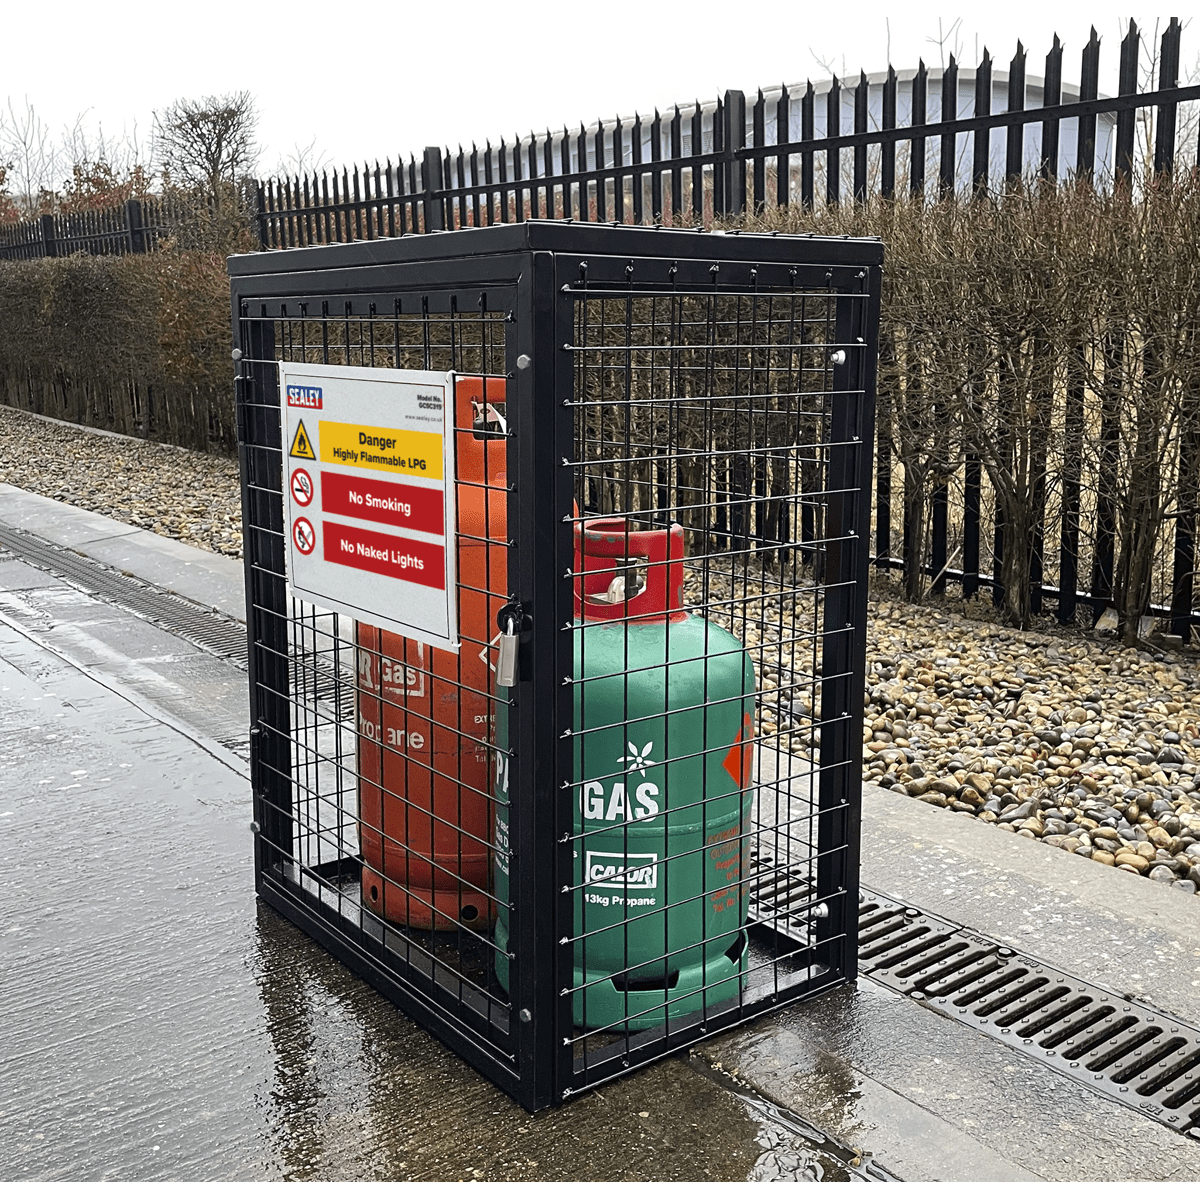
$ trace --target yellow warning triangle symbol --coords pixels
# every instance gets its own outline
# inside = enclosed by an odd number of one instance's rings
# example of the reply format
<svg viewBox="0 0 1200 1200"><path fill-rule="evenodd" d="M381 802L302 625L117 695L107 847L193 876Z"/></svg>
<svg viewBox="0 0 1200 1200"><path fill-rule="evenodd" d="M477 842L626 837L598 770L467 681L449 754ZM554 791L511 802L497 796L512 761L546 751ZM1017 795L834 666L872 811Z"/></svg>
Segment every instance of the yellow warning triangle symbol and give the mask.
<svg viewBox="0 0 1200 1200"><path fill-rule="evenodd" d="M298 425L288 456L312 460L316 457L302 421Z"/></svg>

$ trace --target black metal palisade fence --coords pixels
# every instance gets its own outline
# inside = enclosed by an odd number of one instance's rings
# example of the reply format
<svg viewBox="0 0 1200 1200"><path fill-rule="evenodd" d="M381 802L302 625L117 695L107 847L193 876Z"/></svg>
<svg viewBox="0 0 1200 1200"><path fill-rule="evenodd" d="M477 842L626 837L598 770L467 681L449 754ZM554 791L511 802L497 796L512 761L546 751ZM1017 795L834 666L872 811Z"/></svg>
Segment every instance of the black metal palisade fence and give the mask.
<svg viewBox="0 0 1200 1200"><path fill-rule="evenodd" d="M817 209L905 195L929 199L1002 193L1008 181L1032 170L1048 181L1065 176L1106 185L1139 174L1139 114L1153 123L1152 172L1172 173L1178 155L1190 168L1200 157L1200 145L1182 146L1180 108L1200 99L1200 85L1180 86L1181 24L1172 18L1143 77L1140 31L1132 21L1120 47L1117 96L1099 96L1100 40L1094 28L1083 48L1078 89L1063 83L1063 46L1055 36L1040 84L1026 77L1026 49L1019 43L1004 80L986 50L974 74L974 104L962 102L957 61L931 76L924 64L900 76L891 66L874 86L865 75L850 89L835 77L823 95L810 82L800 94L785 88L750 100L740 91L729 91L716 101L582 128L451 150L429 146L420 158L259 182L253 219L263 249L286 249L547 218L593 222L680 225L735 221L777 205ZM978 460L948 489L944 481L930 488L928 552L918 571L940 591L948 580L961 581L965 595L989 586L999 602L1002 523L980 501ZM1057 586L1048 569L1052 555L1038 541L1031 608L1056 600L1061 621L1074 621L1077 604L1088 604L1099 615L1113 597L1114 530L1102 496L1092 514L1080 509L1079 484L1063 474L1064 522ZM152 251L170 216L131 205L105 213L50 218L0 229L0 258L31 258L80 250L97 253ZM1172 617L1175 631L1187 637L1200 618L1194 603L1195 515L1185 504L1174 519L1174 565L1159 568L1157 615ZM900 486L885 410L881 408L875 488L875 562L885 567L904 565L895 550L914 541L907 510L892 501L892 489ZM1180 486L1199 473L1200 451L1180 447ZM1078 532L1092 517L1096 527L1090 572L1080 553ZM990 537L993 574L979 570ZM1047 525L1044 487L1038 533ZM1000 111L994 97L1003 87L1005 100ZM1040 89L1041 105L1026 107ZM903 487L929 486L904 478Z"/></svg>
<svg viewBox="0 0 1200 1200"><path fill-rule="evenodd" d="M1041 175L1057 179L1063 122L1076 125L1075 176L1093 178L1097 167L1097 116L1116 115L1113 171L1130 176L1135 166L1138 110L1155 109L1155 171L1173 169L1179 105L1200 99L1200 85L1178 85L1181 25L1173 18L1161 41L1156 88L1139 91L1139 32L1133 22L1121 46L1119 96L1098 96L1100 40L1094 29L1083 51L1079 97L1063 102L1062 45L1057 37L1045 61L1042 107L1026 108L1026 50L1019 44L1009 69L1006 110L992 113L992 61L986 50L975 75L975 112L958 118L958 66L952 55L940 81L940 111L955 110L955 119L928 121L929 73L923 62L904 87L891 66L882 85L882 118L869 129L869 81L863 73L853 91L853 129L843 130L843 86L835 76L824 98L825 131L816 136L817 95L810 81L799 100L799 129L793 129L793 96L786 87L769 104L761 89L752 105L741 91L728 91L714 104L654 116L541 135L453 152L428 146L422 158L311 176L270 180L258 185L258 233L262 247L280 249L542 218L641 224L703 223L797 202L810 209L818 203L817 177L823 177L824 204L839 204L846 181L856 203L874 192L886 198L897 195L897 146L908 143L907 191L914 195L954 193L958 182L959 137L972 134L971 188L985 192L992 183L991 133L1007 130L1003 178L1023 174L1026 127L1041 127ZM909 102L910 124L897 125L900 98ZM937 182L931 190L926 160L936 160ZM878 170L868 171L871 147L878 149ZM853 159L848 173L843 151Z"/></svg>
<svg viewBox="0 0 1200 1200"><path fill-rule="evenodd" d="M1007 108L993 113L993 61L986 50L975 74L974 113L958 117L958 65L952 55L933 94L924 62L904 84L890 65L882 82L881 117L870 126L869 81L864 73L850 93L836 76L822 98L824 129L817 135L818 96L810 81L798 99L799 125L793 120L797 97L785 87L769 103L761 89L751 105L742 91L728 91L713 103L596 126L465 148L426 147L422 158L258 182L255 220L262 249L283 249L543 218L642 224L693 224L796 203L808 207L841 203L845 183L856 203L878 196L951 194L960 186L959 139L971 134L970 188L986 192L996 175L1020 175L1027 164L1025 130L1040 128L1040 174L1058 178L1063 123L1076 134L1075 176L1089 178L1097 171L1097 117L1116 116L1112 171L1129 175L1134 171L1139 110L1155 112L1154 171L1170 171L1175 163L1179 107L1200 98L1200 84L1179 86L1181 24L1172 18L1158 49L1156 86L1143 92L1139 85L1140 33L1133 22L1121 44L1118 96L1099 97L1100 38L1093 28L1083 52L1077 97L1063 101L1063 48L1057 36L1046 60L1040 107L1026 108L1026 49L1019 43L1007 75ZM36 258L76 252L121 253L153 250L175 219L167 201L149 197L109 209L48 216L0 228L0 259ZM991 134L1007 131L1003 171L992 162ZM954 119L927 120L931 95L941 114L953 108ZM897 148L908 145L907 172L897 173ZM853 95L852 130L843 129L847 95ZM897 122L903 110L912 118L906 126Z"/></svg>
<svg viewBox="0 0 1200 1200"><path fill-rule="evenodd" d="M62 257L75 253L94 255L142 253L158 250L161 237L169 236L179 216L175 205L163 198L148 196L113 207L69 213L44 214L34 220L0 227L0 259L21 260Z"/></svg>

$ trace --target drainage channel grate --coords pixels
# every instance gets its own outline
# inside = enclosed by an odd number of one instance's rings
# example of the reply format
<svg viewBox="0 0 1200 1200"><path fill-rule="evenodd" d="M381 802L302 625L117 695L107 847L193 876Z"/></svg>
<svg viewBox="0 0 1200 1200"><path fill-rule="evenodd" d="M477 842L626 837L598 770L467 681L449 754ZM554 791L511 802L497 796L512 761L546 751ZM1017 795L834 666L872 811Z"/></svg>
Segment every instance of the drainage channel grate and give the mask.
<svg viewBox="0 0 1200 1200"><path fill-rule="evenodd" d="M1025 955L982 934L875 892L860 891L859 942L860 972L868 978L1003 1041L1057 1071L1164 1124L1200 1141L1200 1031L1175 1017L1093 985ZM751 919L768 922L780 934L800 940L811 919L810 883L799 870L791 894L801 902L792 912L751 892ZM758 856L752 874L775 869L767 856Z"/></svg>
<svg viewBox="0 0 1200 1200"><path fill-rule="evenodd" d="M243 668L248 666L246 627L231 618L143 582L72 551L64 549L36 535L0 524L0 548L36 566L41 567L83 590L97 594L210 653L227 658Z"/></svg>

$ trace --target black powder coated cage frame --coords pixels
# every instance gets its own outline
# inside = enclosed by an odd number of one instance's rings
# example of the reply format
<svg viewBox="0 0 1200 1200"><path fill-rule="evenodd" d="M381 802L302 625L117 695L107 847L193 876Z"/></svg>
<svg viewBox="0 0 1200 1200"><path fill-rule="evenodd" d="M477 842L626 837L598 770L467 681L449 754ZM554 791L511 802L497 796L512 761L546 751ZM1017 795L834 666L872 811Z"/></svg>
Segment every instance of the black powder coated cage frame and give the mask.
<svg viewBox="0 0 1200 1200"><path fill-rule="evenodd" d="M532 1112L757 1015L854 979L857 971L858 850L871 458L882 248L877 241L534 222L230 258L246 568L256 891L261 896ZM505 507L506 578L487 581L488 600L518 603L524 616L516 687L490 705L479 753L508 756L510 894L489 897L508 917L508 989L498 986L489 932L456 920L443 932L400 927L364 906L357 800L366 741L360 635L353 621L290 597L287 581L278 360L439 369L504 379L508 478L487 500ZM689 611L739 636L754 662L756 767L751 826L734 835L750 936L735 998L644 1028L580 1029L574 1016L578 813L574 556L578 520L600 514L650 528L686 528ZM500 746L493 715L506 707L508 741Z"/></svg>

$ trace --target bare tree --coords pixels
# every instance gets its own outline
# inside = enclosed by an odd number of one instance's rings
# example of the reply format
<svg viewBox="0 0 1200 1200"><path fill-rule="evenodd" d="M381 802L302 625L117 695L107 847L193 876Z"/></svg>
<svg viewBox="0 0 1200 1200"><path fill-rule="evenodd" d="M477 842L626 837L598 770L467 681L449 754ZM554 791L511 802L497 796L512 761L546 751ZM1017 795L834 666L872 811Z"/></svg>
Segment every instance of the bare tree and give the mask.
<svg viewBox="0 0 1200 1200"><path fill-rule="evenodd" d="M93 132L85 123L86 114L80 114L73 124L64 128L60 158L69 175L61 181L54 206L65 213L108 208L133 198L147 195L152 189L155 173L138 138L136 125L131 133L126 130L117 138L106 135L100 123Z"/></svg>
<svg viewBox="0 0 1200 1200"><path fill-rule="evenodd" d="M102 125L90 129L84 112L63 128L61 137L56 141L27 98L19 107L10 97L0 112L0 208L6 221L27 220L44 213L104 208L149 191L155 174L136 133L123 132L119 137L107 136Z"/></svg>
<svg viewBox="0 0 1200 1200"><path fill-rule="evenodd" d="M79 114L71 125L64 127L62 139L62 159L69 164L104 164L116 176L124 177L138 172L150 177L155 171L151 149L141 139L136 123L131 130L126 126L118 137L106 134L103 124L98 121L94 130L86 123L87 112Z"/></svg>
<svg viewBox="0 0 1200 1200"><path fill-rule="evenodd" d="M14 203L8 187L8 173L12 164L0 163L0 225L15 223L20 219L20 214Z"/></svg>
<svg viewBox="0 0 1200 1200"><path fill-rule="evenodd" d="M938 18L938 37L929 36L925 40L938 47L940 66L944 69L946 65L946 54L948 49L953 60L961 59L962 47L961 41L962 27L962 18L957 18L947 29L943 30L942 18Z"/></svg>
<svg viewBox="0 0 1200 1200"><path fill-rule="evenodd" d="M0 159L6 167L7 186L21 218L28 219L52 208L54 188L62 169L62 153L52 138L49 130L26 98L20 107L9 97L5 111L0 112Z"/></svg>
<svg viewBox="0 0 1200 1200"><path fill-rule="evenodd" d="M306 144L295 143L291 151L281 154L272 174L277 177L305 177L314 175L329 167L329 157L325 151L317 149L315 136Z"/></svg>
<svg viewBox="0 0 1200 1200"><path fill-rule="evenodd" d="M256 141L257 115L253 98L247 90L220 96L207 96L197 100L181 99L154 114L154 143L166 178L171 184L200 191L218 210L228 204L240 180L253 170L259 153Z"/></svg>

